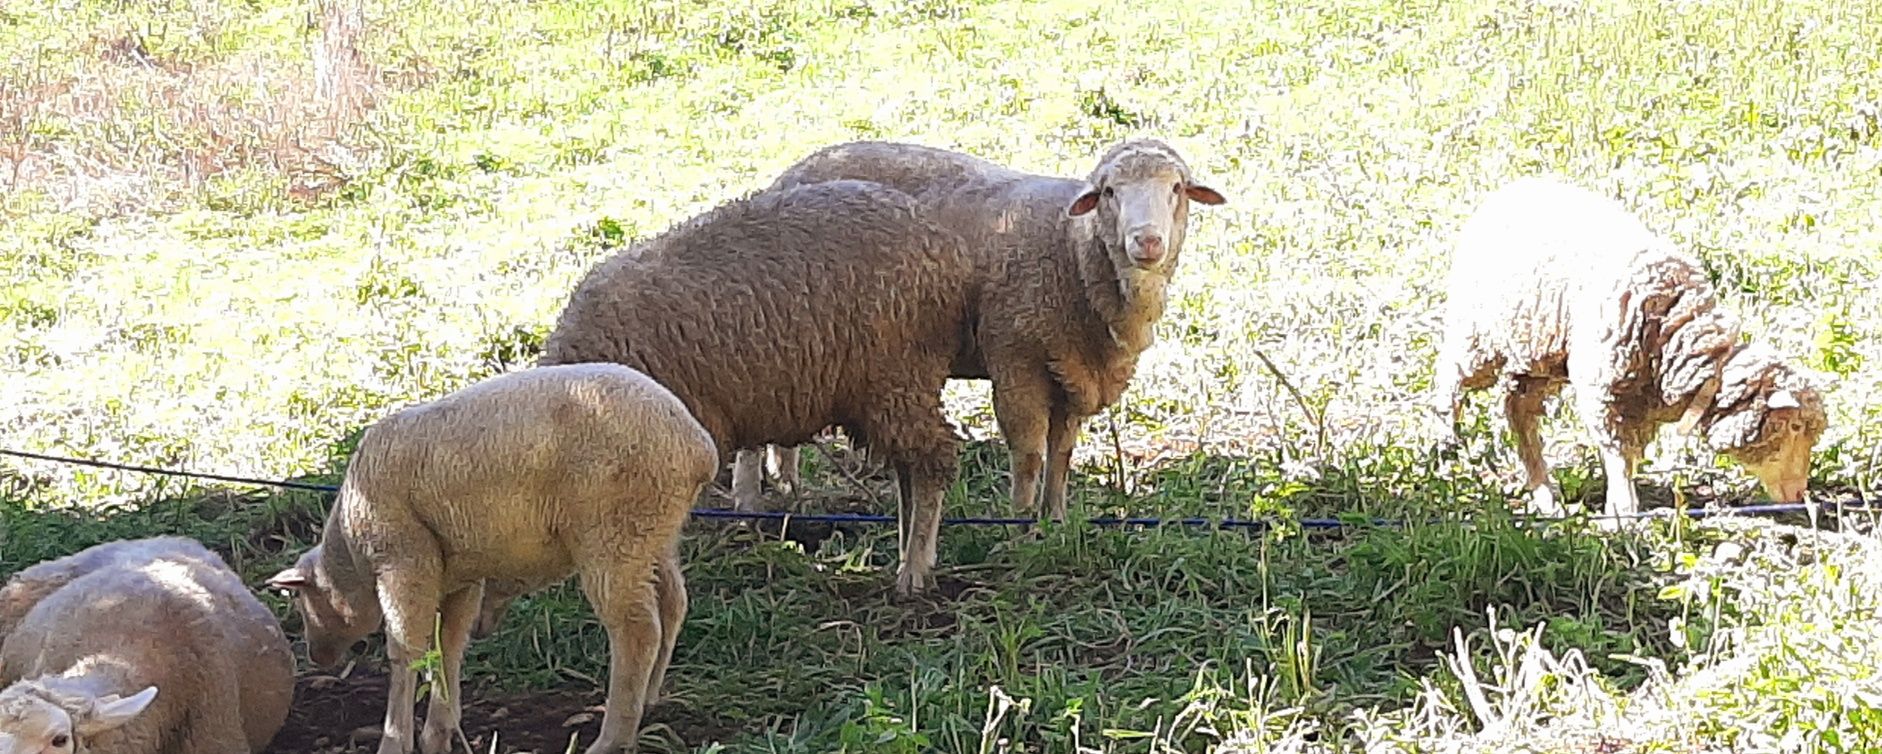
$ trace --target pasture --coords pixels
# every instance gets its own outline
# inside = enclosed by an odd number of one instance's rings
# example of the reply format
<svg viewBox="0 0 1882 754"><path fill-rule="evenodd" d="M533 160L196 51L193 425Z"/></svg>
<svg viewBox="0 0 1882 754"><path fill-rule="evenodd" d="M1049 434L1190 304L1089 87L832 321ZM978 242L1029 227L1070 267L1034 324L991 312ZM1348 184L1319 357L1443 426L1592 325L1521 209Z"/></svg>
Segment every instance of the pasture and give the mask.
<svg viewBox="0 0 1882 754"><path fill-rule="evenodd" d="M759 752L1882 751L1882 552L1869 514L1652 522L1633 532L1605 533L1580 520L1541 528L1513 518L1521 474L1494 398L1474 397L1460 446L1440 448L1448 423L1428 406L1449 240L1481 194L1521 174L1554 171L1617 199L1699 258L1746 329L1824 376L1830 421L1812 468L1817 501L1852 501L1882 484L1882 5L1858 0L1593 2L752 0L562 0L493 4L453 0L19 0L0 10L0 448L312 483L336 484L358 430L392 410L531 363L577 277L610 252L762 186L793 160L834 141L891 138L953 148L1029 171L1082 176L1107 146L1132 134L1167 139L1229 203L1195 211L1172 302L1124 400L1088 425L1075 455L1073 516L1272 518L1269 529L959 526L942 530L938 594L909 602L892 596L892 526L694 522L683 545L692 604L661 702L644 722L643 752ZM104 540L172 532L200 538L256 585L313 541L329 499L316 492L225 485L0 457L0 575ZM499 633L471 646L465 732L476 751L560 753L593 737L608 645L572 583L518 601ZM370 751L385 695L377 644L340 676L305 671L297 710L272 752ZM951 382L946 402L967 443L948 516L1006 516L1006 458L982 382ZM1649 453L1642 494L1653 507L1757 502L1751 478L1669 431ZM806 452L805 512L893 513L891 480L837 445ZM1566 499L1600 507L1601 470L1565 401L1544 434ZM299 629L279 594L264 595L293 637Z"/></svg>

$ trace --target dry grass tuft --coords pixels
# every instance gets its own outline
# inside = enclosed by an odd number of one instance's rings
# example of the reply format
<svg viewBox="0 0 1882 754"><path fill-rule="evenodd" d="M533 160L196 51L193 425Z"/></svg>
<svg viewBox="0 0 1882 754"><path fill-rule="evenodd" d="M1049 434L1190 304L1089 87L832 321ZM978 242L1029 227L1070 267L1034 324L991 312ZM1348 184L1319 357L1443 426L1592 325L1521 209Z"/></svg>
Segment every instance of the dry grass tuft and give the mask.
<svg viewBox="0 0 1882 754"><path fill-rule="evenodd" d="M211 10L192 14L185 28L128 23L93 27L87 39L58 55L27 51L32 62L0 76L0 180L9 193L38 194L64 210L106 217L173 205L181 196L225 182L245 192L263 190L243 202L259 206L281 196L311 202L342 186L361 162L346 137L371 114L377 102L378 77L360 50L365 28L362 0L321 0L308 25L319 30L309 41L311 62L262 48L220 58L169 49L174 39L216 39L227 20Z"/></svg>

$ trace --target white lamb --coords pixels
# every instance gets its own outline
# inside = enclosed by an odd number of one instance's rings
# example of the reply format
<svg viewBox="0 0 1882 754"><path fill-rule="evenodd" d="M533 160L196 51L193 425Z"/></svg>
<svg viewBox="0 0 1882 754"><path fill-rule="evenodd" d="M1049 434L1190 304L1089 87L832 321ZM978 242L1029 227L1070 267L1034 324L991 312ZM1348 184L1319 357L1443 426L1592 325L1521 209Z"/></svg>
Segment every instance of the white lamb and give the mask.
<svg viewBox="0 0 1882 754"><path fill-rule="evenodd" d="M263 750L286 719L293 694L293 656L277 620L215 553L186 538L161 537L103 544L19 571L0 590L0 683L12 684L0 691L0 754L247 754Z"/></svg>
<svg viewBox="0 0 1882 754"><path fill-rule="evenodd" d="M1639 511L1632 478L1644 450L1664 424L1678 420L1681 432L1699 430L1711 448L1748 467L1775 500L1797 502L1807 489L1811 448L1827 426L1821 398L1804 374L1783 361L1767 346L1741 343L1738 318L1720 306L1700 261L1671 247L1616 202L1552 177L1519 179L1489 195L1461 231L1453 253L1444 337L1437 361L1434 389L1438 405L1458 420L1464 392L1499 385L1536 511L1555 516L1562 512L1543 456L1539 430L1545 400L1572 382L1578 413L1597 443L1607 476L1606 513L1623 517Z"/></svg>
<svg viewBox="0 0 1882 754"><path fill-rule="evenodd" d="M461 720L460 669L486 583L500 602L578 574L584 593L609 636L611 657L605 716L588 754L634 750L642 711L658 692L688 605L676 547L692 502L714 475L719 453L705 430L672 393L640 372L615 364L589 363L535 368L495 377L426 404L408 407L374 424L361 436L318 544L269 583L292 592L305 624L310 659L321 665L336 665L352 645L384 625L392 673L380 754L405 754L411 750L416 673L410 666L429 649L437 617L443 663L442 693L431 694L419 748L427 754L448 751Z"/></svg>

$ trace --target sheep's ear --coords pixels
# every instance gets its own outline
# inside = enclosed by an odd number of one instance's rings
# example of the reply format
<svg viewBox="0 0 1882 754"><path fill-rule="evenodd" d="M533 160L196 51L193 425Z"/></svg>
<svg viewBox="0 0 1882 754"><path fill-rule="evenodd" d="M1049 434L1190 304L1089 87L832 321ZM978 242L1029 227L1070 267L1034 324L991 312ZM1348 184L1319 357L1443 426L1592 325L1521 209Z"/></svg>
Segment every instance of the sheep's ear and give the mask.
<svg viewBox="0 0 1882 754"><path fill-rule="evenodd" d="M308 578L298 565L283 570L268 579L267 586L270 588L294 591L302 589L308 585Z"/></svg>
<svg viewBox="0 0 1882 754"><path fill-rule="evenodd" d="M1768 398L1767 407L1773 410L1792 408L1800 408L1801 404L1793 393L1789 390L1779 389Z"/></svg>
<svg viewBox="0 0 1882 754"><path fill-rule="evenodd" d="M1068 217L1077 217L1087 214L1096 208L1101 194L1097 188L1092 187L1077 197L1065 210Z"/></svg>
<svg viewBox="0 0 1882 754"><path fill-rule="evenodd" d="M1214 206L1224 204L1226 200L1220 193L1213 189L1204 185L1191 183L1186 186L1185 193L1190 200L1201 204Z"/></svg>
<svg viewBox="0 0 1882 754"><path fill-rule="evenodd" d="M144 711L157 695L158 687L150 686L129 697L120 698L116 695L108 695L94 700L86 711L74 721L76 732L81 736L88 737L123 726Z"/></svg>

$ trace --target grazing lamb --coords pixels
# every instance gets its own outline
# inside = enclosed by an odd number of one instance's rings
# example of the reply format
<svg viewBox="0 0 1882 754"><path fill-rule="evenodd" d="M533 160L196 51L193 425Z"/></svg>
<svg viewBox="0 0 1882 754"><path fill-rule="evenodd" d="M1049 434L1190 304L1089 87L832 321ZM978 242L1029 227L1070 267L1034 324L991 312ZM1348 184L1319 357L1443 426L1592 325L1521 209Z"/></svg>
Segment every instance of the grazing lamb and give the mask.
<svg viewBox="0 0 1882 754"><path fill-rule="evenodd" d="M928 221L910 196L865 181L836 181L755 195L728 203L603 261L578 284L545 345L541 365L607 361L634 366L673 390L705 427L723 454L771 443L798 444L833 424L893 466L900 482L902 543L896 589L905 595L931 587L943 494L957 471L958 442L940 401L955 346L967 339L974 272L961 239Z"/></svg>
<svg viewBox="0 0 1882 754"><path fill-rule="evenodd" d="M1453 254L1444 337L1436 365L1434 396L1455 424L1461 416L1463 392L1499 386L1536 511L1554 516L1563 512L1543 457L1539 429L1545 400L1572 382L1579 414L1597 443L1607 477L1606 513L1629 516L1639 509L1632 478L1644 449L1663 425L1678 419L1681 432L1700 431L1710 447L1747 467L1775 500L1797 501L1806 490L1812 447L1827 425L1820 397L1804 374L1783 362L1769 347L1740 343L1738 318L1721 307L1699 261L1670 247L1616 202L1552 177L1522 178L1489 195L1462 229Z"/></svg>
<svg viewBox="0 0 1882 754"><path fill-rule="evenodd" d="M274 616L216 554L189 538L160 537L103 544L17 572L0 591L0 683L10 684L0 691L0 754L240 754L263 751L285 721L294 693L292 649Z"/></svg>
<svg viewBox="0 0 1882 754"><path fill-rule="evenodd" d="M615 364L591 364L531 369L502 375L393 414L372 425L359 440L318 544L268 583L291 592L305 624L309 658L322 666L336 665L351 646L385 624L391 669L381 754L404 754L411 751L416 674L411 665L429 650L436 616L443 663L442 693L432 693L418 747L427 754L449 751L461 719L460 674L463 655L486 586L509 599L575 575L610 640L607 710L589 754L634 750L644 706L654 701L688 607L676 547L691 504L717 468L718 453L707 433L670 392L639 372Z"/></svg>
<svg viewBox="0 0 1882 754"><path fill-rule="evenodd" d="M1223 205L1223 195L1197 182L1183 159L1168 144L1144 138L1114 145L1084 181L1019 172L959 152L903 143L864 141L826 147L786 169L769 191L843 178L877 181L914 196L943 224L966 238L985 283L978 304L974 340L961 344L950 377L993 379L996 416L1013 458L1012 498L1019 509L1034 510L1041 471L1045 474L1044 508L1056 521L1065 519L1067 478L1072 450L1084 421L1117 400L1133 376L1139 355L1150 345L1185 238L1190 204ZM734 502L741 510L755 507L759 474L757 453L742 453L734 470ZM775 448L776 466L795 470L796 450Z"/></svg>

